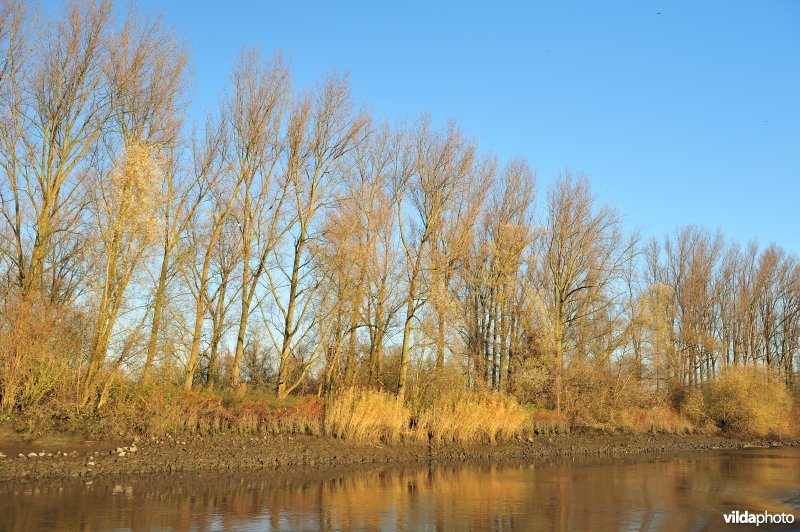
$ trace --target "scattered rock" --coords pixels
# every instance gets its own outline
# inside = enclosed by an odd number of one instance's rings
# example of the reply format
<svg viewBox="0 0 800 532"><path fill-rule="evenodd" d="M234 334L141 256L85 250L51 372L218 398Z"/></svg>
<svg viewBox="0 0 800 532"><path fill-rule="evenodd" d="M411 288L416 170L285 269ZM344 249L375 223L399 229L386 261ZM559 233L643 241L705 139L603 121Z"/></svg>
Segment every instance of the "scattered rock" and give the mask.
<svg viewBox="0 0 800 532"><path fill-rule="evenodd" d="M126 456L126 452L124 451L122 451L117 454L118 457L124 457Z"/></svg>
<svg viewBox="0 0 800 532"><path fill-rule="evenodd" d="M21 453L17 456L20 458L26 458L26 456L22 453Z"/></svg>
<svg viewBox="0 0 800 532"><path fill-rule="evenodd" d="M29 457L27 458L34 458L38 457L38 454L34 452L30 452L27 456Z"/></svg>

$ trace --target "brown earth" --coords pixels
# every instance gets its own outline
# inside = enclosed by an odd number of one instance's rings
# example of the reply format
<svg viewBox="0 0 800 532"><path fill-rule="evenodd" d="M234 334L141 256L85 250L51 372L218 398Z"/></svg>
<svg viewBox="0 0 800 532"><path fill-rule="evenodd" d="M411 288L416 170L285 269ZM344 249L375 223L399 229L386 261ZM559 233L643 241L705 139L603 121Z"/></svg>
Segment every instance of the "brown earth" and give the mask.
<svg viewBox="0 0 800 532"><path fill-rule="evenodd" d="M406 463L429 461L441 462L484 461L500 462L511 461L537 462L570 457L620 457L636 454L793 445L799 445L800 441L776 441L715 435L629 434L607 433L591 430L578 430L568 434L537 436L489 445L428 445L419 443L375 444L357 443L322 437L301 435L251 436L228 434L205 436L173 436L125 441L86 441L59 435L33 441L20 441L12 433L0 433L0 481L24 481L40 479L90 478L112 475L141 475L186 472L253 470L273 470L280 473L296 469L317 470L373 464Z"/></svg>

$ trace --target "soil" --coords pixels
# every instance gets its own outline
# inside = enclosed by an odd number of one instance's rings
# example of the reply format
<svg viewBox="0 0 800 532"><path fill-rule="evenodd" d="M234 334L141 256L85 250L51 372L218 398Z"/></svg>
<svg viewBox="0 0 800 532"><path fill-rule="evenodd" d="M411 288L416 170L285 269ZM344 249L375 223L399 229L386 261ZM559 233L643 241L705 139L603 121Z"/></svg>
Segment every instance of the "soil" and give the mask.
<svg viewBox="0 0 800 532"><path fill-rule="evenodd" d="M125 441L84 441L63 434L32 441L20 441L12 433L0 433L0 481L28 481L46 479L89 478L122 475L134 475L271 470L280 473L296 470L320 470L376 464L407 463L430 461L446 463L467 461L516 462L550 461L567 457L623 457L637 454L794 445L800 445L800 441L778 441L719 435L628 434L610 433L585 429L557 435L528 437L489 445L424 444L420 443L372 444L351 442L323 437L302 435L251 436L228 434L205 436L168 436L156 438L141 438Z"/></svg>

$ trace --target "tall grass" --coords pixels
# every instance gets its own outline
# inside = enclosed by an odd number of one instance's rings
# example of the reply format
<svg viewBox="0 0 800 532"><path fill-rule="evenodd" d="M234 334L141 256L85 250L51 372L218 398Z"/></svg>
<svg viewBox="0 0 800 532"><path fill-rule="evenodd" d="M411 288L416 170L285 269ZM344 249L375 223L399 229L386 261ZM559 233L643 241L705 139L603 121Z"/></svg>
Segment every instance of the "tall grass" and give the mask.
<svg viewBox="0 0 800 532"><path fill-rule="evenodd" d="M687 434L693 433L697 430L693 423L671 408L664 406L655 406L648 408L627 408L620 411L616 417L616 426L624 431L637 434L648 433Z"/></svg>
<svg viewBox="0 0 800 532"><path fill-rule="evenodd" d="M324 419L324 430L326 435L354 441L369 442L381 441L388 442L396 442L409 424L410 416L410 410L392 395L382 392L350 388L342 391L327 403Z"/></svg>
<svg viewBox="0 0 800 532"><path fill-rule="evenodd" d="M393 442L401 438L424 441L431 440L448 443L489 443L513 437L529 427L530 420L526 411L514 399L496 394L464 394L459 396L441 397L412 419L411 410L392 395L380 392L350 388L342 391L327 403L324 427L327 435L355 441L370 442L382 441Z"/></svg>
<svg viewBox="0 0 800 532"><path fill-rule="evenodd" d="M568 433L570 430L570 422L569 417L566 413L549 410L535 410L530 413L531 424L534 434L549 434Z"/></svg>
<svg viewBox="0 0 800 532"><path fill-rule="evenodd" d="M507 439L519 434L530 425L527 412L512 398L496 394L466 394L462 396L443 397L429 409L419 415L418 430L428 435L433 440L452 443L468 443L487 442L492 443L500 439Z"/></svg>

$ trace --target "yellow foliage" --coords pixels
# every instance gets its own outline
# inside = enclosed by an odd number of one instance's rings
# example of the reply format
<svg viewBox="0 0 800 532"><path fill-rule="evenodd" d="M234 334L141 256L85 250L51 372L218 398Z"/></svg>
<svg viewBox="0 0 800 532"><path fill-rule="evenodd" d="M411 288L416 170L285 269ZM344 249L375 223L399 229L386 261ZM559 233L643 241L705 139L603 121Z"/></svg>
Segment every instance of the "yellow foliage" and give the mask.
<svg viewBox="0 0 800 532"><path fill-rule="evenodd" d="M791 396L785 386L779 382L771 382L763 370L752 368L731 368L723 370L718 380L708 386L706 396L707 410L710 417L720 426L728 430L760 436L790 436L794 429L791 424L792 404Z"/></svg>
<svg viewBox="0 0 800 532"><path fill-rule="evenodd" d="M82 325L79 314L49 302L8 299L0 310L0 413L7 413L13 410L23 411L49 401L65 406L75 399L70 387L79 376L76 368L81 355Z"/></svg>
<svg viewBox="0 0 800 532"><path fill-rule="evenodd" d="M685 394L680 403L680 413L685 417L695 423L701 424L710 421L707 412L708 409L703 391L698 388L690 388Z"/></svg>
<svg viewBox="0 0 800 532"><path fill-rule="evenodd" d="M110 175L111 189L107 206L109 219L124 225L126 230L148 239L158 233L159 220L155 216L159 190L159 178L162 172L158 151L155 147L144 143L130 142L125 147L125 152L117 167Z"/></svg>

